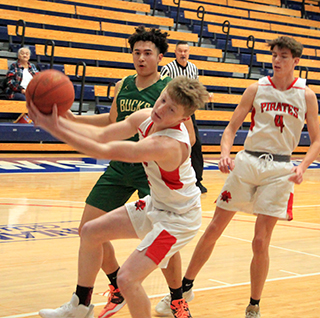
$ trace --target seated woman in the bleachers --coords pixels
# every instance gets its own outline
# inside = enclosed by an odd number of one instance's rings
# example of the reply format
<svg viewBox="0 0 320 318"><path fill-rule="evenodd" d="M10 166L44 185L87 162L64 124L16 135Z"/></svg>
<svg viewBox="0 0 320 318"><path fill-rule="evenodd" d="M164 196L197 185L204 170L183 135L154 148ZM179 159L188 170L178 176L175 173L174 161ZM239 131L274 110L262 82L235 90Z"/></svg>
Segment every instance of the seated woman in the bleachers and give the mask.
<svg viewBox="0 0 320 318"><path fill-rule="evenodd" d="M18 59L16 62L12 63L6 75L7 79L7 86L6 93L8 99L26 101L25 94L27 86L35 74L39 72L35 65L29 62L30 56L30 50L24 47L19 49L18 54Z"/></svg>
<svg viewBox="0 0 320 318"><path fill-rule="evenodd" d="M30 56L30 52L29 48L23 47L18 50L18 59L16 62L12 63L6 75L7 82L6 93L7 98L11 100L24 101L26 100L25 94L27 86L32 79L35 74L39 72L35 65L29 62ZM22 118L22 122L29 122L27 115L21 114L18 119L18 123Z"/></svg>

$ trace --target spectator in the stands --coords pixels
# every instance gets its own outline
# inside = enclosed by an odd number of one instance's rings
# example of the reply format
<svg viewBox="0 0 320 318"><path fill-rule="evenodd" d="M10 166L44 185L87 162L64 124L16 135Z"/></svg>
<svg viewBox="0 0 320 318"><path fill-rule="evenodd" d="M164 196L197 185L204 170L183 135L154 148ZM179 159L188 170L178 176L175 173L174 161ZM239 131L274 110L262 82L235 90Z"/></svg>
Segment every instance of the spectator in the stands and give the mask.
<svg viewBox="0 0 320 318"><path fill-rule="evenodd" d="M11 64L8 71L6 76L7 80L7 84L6 93L8 99L26 101L25 95L26 89L29 83L35 74L39 72L35 65L29 62L30 56L30 52L29 48L23 47L18 50L18 60Z"/></svg>
<svg viewBox="0 0 320 318"><path fill-rule="evenodd" d="M26 99L25 95L27 86L32 79L35 74L39 72L35 65L29 62L30 57L31 53L28 47L23 47L18 50L18 59L16 62L12 63L6 75L6 90L5 90L7 98L11 100L23 101L27 100ZM30 123L31 121L26 114L21 114L15 122L24 123Z"/></svg>

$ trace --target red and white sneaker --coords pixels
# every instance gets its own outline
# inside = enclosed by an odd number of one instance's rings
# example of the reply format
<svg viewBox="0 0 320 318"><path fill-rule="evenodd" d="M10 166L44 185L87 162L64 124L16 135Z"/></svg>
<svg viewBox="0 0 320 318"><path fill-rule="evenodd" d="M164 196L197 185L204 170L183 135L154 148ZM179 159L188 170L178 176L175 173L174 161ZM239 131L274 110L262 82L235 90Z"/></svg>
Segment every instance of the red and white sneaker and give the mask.
<svg viewBox="0 0 320 318"><path fill-rule="evenodd" d="M170 306L171 304L171 298L170 294L167 294L166 296L162 298L155 308L156 313L160 316L170 316L172 315L172 311ZM194 294L192 289L190 289L190 290L183 293L183 297L186 301L187 303L191 302L194 298Z"/></svg>
<svg viewBox="0 0 320 318"><path fill-rule="evenodd" d="M192 318L191 314L189 310L188 304L183 297L182 299L174 300L172 301L170 306L173 314L174 318Z"/></svg>
<svg viewBox="0 0 320 318"><path fill-rule="evenodd" d="M108 301L104 308L100 313L98 317L101 318L106 318L110 317L119 311L126 303L125 299L123 297L120 292L119 288L115 289L113 285L109 285L110 290L105 293L109 292L109 296Z"/></svg>

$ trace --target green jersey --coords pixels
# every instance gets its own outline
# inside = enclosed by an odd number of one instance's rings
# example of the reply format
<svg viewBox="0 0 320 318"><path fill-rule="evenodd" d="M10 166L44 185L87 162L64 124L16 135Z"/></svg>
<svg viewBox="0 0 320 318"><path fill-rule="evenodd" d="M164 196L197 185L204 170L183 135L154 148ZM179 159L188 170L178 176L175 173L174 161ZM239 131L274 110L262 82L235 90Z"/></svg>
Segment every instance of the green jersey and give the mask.
<svg viewBox="0 0 320 318"><path fill-rule="evenodd" d="M145 89L139 90L136 85L135 81L137 74L135 74L124 78L121 82L116 99L117 109L118 115L116 121L118 122L123 120L132 113L141 109L153 107L156 101L160 95L162 91L166 86L171 79L171 78L167 76L163 76L155 83ZM138 141L138 134L133 137L129 139Z"/></svg>

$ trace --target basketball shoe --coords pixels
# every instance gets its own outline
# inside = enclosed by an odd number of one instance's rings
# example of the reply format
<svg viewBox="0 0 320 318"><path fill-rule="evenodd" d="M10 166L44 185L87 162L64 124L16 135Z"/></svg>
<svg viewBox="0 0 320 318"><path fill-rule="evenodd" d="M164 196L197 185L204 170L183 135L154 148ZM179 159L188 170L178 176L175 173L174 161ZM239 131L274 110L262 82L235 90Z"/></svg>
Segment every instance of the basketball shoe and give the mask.
<svg viewBox="0 0 320 318"><path fill-rule="evenodd" d="M158 315L163 316L171 315L172 313L172 311L170 307L171 303L171 298L170 293L160 300L160 302L156 305L155 310ZM188 302L192 301L194 297L194 294L191 288L190 290L183 293L183 298Z"/></svg>
<svg viewBox="0 0 320 318"><path fill-rule="evenodd" d="M245 318L259 318L261 317L260 312L260 310L259 305L253 305L249 304L246 309L245 316Z"/></svg>
<svg viewBox="0 0 320 318"><path fill-rule="evenodd" d="M94 318L94 314L93 310L94 306L92 304L88 307L81 304L79 306L79 299L77 295L73 293L73 295L70 302L63 305L59 308L55 309L43 309L39 311L39 315L43 318L66 318L64 317L73 318Z"/></svg>
<svg viewBox="0 0 320 318"><path fill-rule="evenodd" d="M174 318L192 318L188 305L184 298L176 300L174 300L170 306L173 314Z"/></svg>
<svg viewBox="0 0 320 318"><path fill-rule="evenodd" d="M100 313L98 317L101 318L106 318L110 317L119 311L126 303L125 299L123 297L120 292L119 288L115 289L113 285L110 284L109 287L110 288L108 302Z"/></svg>

